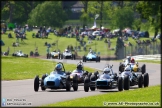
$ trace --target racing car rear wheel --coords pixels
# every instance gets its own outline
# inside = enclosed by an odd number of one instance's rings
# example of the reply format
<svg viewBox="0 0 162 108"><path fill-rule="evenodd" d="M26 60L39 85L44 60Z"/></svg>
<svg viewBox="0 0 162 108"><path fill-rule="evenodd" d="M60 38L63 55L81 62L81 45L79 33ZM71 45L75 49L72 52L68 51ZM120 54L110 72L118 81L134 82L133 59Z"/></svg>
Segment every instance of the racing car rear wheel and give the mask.
<svg viewBox="0 0 162 108"><path fill-rule="evenodd" d="M149 74L148 73L144 73L143 80L144 78L144 83L143 81L144 87L148 87L149 83Z"/></svg>
<svg viewBox="0 0 162 108"><path fill-rule="evenodd" d="M119 91L123 91L123 81L122 77L119 77L118 80L118 89Z"/></svg>
<svg viewBox="0 0 162 108"><path fill-rule="evenodd" d="M68 75L66 79L66 91L70 91L71 87L71 85L70 76Z"/></svg>
<svg viewBox="0 0 162 108"><path fill-rule="evenodd" d="M38 92L39 88L39 76L36 76L34 80L34 88L35 92Z"/></svg>
<svg viewBox="0 0 162 108"><path fill-rule="evenodd" d="M77 59L76 58L75 54L73 54L73 60Z"/></svg>
<svg viewBox="0 0 162 108"><path fill-rule="evenodd" d="M129 76L127 75L125 76L124 77L124 90L129 90L130 85Z"/></svg>
<svg viewBox="0 0 162 108"><path fill-rule="evenodd" d="M142 75L143 74L146 72L146 65L144 63L141 68Z"/></svg>
<svg viewBox="0 0 162 108"><path fill-rule="evenodd" d="M46 88L44 86L44 80L46 77L45 73L42 77L41 83L41 87L42 91L46 90Z"/></svg>
<svg viewBox="0 0 162 108"><path fill-rule="evenodd" d="M138 87L141 88L142 88L143 84L143 79L142 75L138 75Z"/></svg>
<svg viewBox="0 0 162 108"><path fill-rule="evenodd" d="M98 57L98 62L100 62L100 57Z"/></svg>
<svg viewBox="0 0 162 108"><path fill-rule="evenodd" d="M86 62L86 58L87 57L83 56L83 62Z"/></svg>
<svg viewBox="0 0 162 108"><path fill-rule="evenodd" d="M87 92L89 91L89 82L90 82L88 77L85 77L84 82L84 91Z"/></svg>
<svg viewBox="0 0 162 108"><path fill-rule="evenodd" d="M73 87L74 91L77 91L78 89L78 77L75 73L75 75L73 79Z"/></svg>
<svg viewBox="0 0 162 108"><path fill-rule="evenodd" d="M14 52L12 55L13 56L15 56Z"/></svg>

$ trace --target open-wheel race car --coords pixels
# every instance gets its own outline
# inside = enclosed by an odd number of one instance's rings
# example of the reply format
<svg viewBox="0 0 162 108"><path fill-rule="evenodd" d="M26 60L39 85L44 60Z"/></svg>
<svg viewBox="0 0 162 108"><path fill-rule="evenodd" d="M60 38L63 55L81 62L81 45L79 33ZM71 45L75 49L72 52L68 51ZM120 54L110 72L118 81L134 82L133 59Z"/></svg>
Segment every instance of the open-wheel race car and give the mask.
<svg viewBox="0 0 162 108"><path fill-rule="evenodd" d="M19 57L28 57L28 54L24 54L21 50L18 51L12 54L12 56Z"/></svg>
<svg viewBox="0 0 162 108"><path fill-rule="evenodd" d="M93 61L100 62L100 58L99 54L94 53L96 52L90 51L87 55L87 56L84 55L82 59L83 59L83 62L89 61Z"/></svg>
<svg viewBox="0 0 162 108"><path fill-rule="evenodd" d="M55 59L59 57L60 52L55 50L50 53L50 58Z"/></svg>
<svg viewBox="0 0 162 108"><path fill-rule="evenodd" d="M63 57L63 59L70 59L75 60L76 58L75 54L74 54L70 51L67 49L66 48L62 55Z"/></svg>
<svg viewBox="0 0 162 108"><path fill-rule="evenodd" d="M83 62L81 60L77 65L76 69L75 69L71 72L68 73L70 76L71 81L73 81L73 79L75 76L76 74L78 77L78 83L84 83L84 79L86 75L87 76L90 78L90 77L92 74L92 73L84 70ZM99 75L98 71L97 71L93 73L96 77Z"/></svg>
<svg viewBox="0 0 162 108"><path fill-rule="evenodd" d="M70 91L72 86L75 92L76 91L78 90L78 82L77 78L78 79L77 75L74 76L73 81L70 80L70 75L67 75L67 71L66 73L63 63L59 62L60 63L57 63L55 68L54 71L53 71L48 75L47 73L42 76L42 78L38 78L40 77L37 75L34 80L34 91L37 92L38 92L40 86L43 92L44 91L48 88L51 89L66 89L66 91Z"/></svg>
<svg viewBox="0 0 162 108"><path fill-rule="evenodd" d="M139 74L132 71L131 66L129 63L125 68L123 72L121 73L120 73L119 77L119 81L120 79L122 83L123 82L124 91L125 90L129 90L130 86L133 86L138 85L139 88L142 88L144 85L144 87L148 87L149 85L149 74L147 73L141 74L140 72ZM121 88L121 92L123 90L122 86Z"/></svg>
<svg viewBox="0 0 162 108"><path fill-rule="evenodd" d="M85 77L84 82L84 91L87 92L89 91L89 87L91 91L95 91L96 87L98 89L114 89L118 87L119 91L121 91L120 88L122 85L121 81L118 81L118 78L117 73L114 73L112 68L113 66L114 65L109 66L111 65L107 65L105 68L104 67L103 74L98 77L98 78L94 75L91 76L90 79L87 77Z"/></svg>
<svg viewBox="0 0 162 108"><path fill-rule="evenodd" d="M132 59L130 56L126 56L128 57L122 61L124 62L120 62L119 67L119 72L123 72L125 68L127 65L128 64L131 66L131 70L134 72L142 72L143 75L146 71L146 65L144 64L140 67L137 61L136 63L133 57Z"/></svg>

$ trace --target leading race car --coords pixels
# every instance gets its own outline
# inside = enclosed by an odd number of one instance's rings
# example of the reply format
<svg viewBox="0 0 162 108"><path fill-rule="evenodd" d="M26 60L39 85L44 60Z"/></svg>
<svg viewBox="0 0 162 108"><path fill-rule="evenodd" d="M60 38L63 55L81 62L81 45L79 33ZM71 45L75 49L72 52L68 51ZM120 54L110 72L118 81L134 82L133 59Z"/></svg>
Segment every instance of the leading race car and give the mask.
<svg viewBox="0 0 162 108"><path fill-rule="evenodd" d="M66 48L62 55L64 59L71 59L75 60L76 58L75 54L73 54L70 50L69 52Z"/></svg>
<svg viewBox="0 0 162 108"><path fill-rule="evenodd" d="M104 68L103 73L104 74L100 75L97 79L95 75L92 75L90 78L90 80L87 76L84 80L84 91L87 92L88 92L90 87L91 91L95 91L96 87L98 89L113 89L117 87L119 88L119 92L120 90L121 92L120 87L122 87L122 81L119 80L118 82L118 78L117 73L114 73L112 69L113 65L112 66L108 65Z"/></svg>
<svg viewBox="0 0 162 108"><path fill-rule="evenodd" d="M123 72L119 75L119 79L123 81L124 89L125 90L129 90L130 86L133 86L138 85L139 88L142 88L144 85L144 87L148 87L149 85L149 74L148 73L140 74L139 74L132 72L131 66L132 65L128 64ZM120 89L123 90L123 88Z"/></svg>
<svg viewBox="0 0 162 108"><path fill-rule="evenodd" d="M146 66L144 63L140 68L138 62L135 62L134 58L129 57L131 56L126 56L128 57L124 60L123 59L123 63L120 63L119 66L119 72L123 72L125 68L127 65L128 64L132 65L131 66L131 70L134 72L142 72L143 75L146 71Z"/></svg>
<svg viewBox="0 0 162 108"><path fill-rule="evenodd" d="M49 74L44 74L40 80L38 75L37 75L34 80L34 89L36 93L39 89L39 85L41 87L42 91L46 90L47 88L54 89L66 89L66 91L70 91L72 86L75 92L76 91L78 90L78 84L77 79L78 79L77 75L75 75L72 82L70 80L70 76L66 74L68 73L65 72L65 69L63 63L59 62L59 64L58 62L54 70L55 71L53 71L48 75ZM62 69L63 67L63 71Z"/></svg>
<svg viewBox="0 0 162 108"><path fill-rule="evenodd" d="M83 58L83 62L89 61L93 61L100 62L100 58L99 54L94 53L96 52L90 51L87 56L83 56L82 60Z"/></svg>
<svg viewBox="0 0 162 108"><path fill-rule="evenodd" d="M20 50L12 54L12 56L21 57L28 57L28 54L25 54Z"/></svg>
<svg viewBox="0 0 162 108"><path fill-rule="evenodd" d="M71 81L72 81L76 74L78 77L78 83L84 83L84 79L86 75L90 78L90 77L92 74L92 73L84 70L83 62L80 61L77 65L76 69L71 72L72 73L69 72L70 77ZM98 71L97 71L93 73L96 77L99 75Z"/></svg>

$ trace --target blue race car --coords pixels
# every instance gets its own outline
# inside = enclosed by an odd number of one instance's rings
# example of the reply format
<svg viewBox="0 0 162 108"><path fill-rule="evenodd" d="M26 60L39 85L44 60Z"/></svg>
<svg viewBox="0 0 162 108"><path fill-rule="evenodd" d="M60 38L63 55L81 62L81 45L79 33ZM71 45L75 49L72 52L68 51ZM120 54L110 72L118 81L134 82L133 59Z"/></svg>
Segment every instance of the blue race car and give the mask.
<svg viewBox="0 0 162 108"><path fill-rule="evenodd" d="M100 62L100 57L98 53L98 55L94 52L90 51L87 56L83 56L83 62L89 61L93 61Z"/></svg>
<svg viewBox="0 0 162 108"><path fill-rule="evenodd" d="M84 80L84 91L87 92L88 92L90 87L91 91L95 91L96 87L98 89L115 89L117 86L120 92L120 88L122 83L121 79L119 82L118 79L117 73L114 73L112 69L113 64L112 66L110 66L108 65L105 69L104 67L103 74L98 77L100 78L96 78L95 75L91 75L90 80L87 76Z"/></svg>
<svg viewBox="0 0 162 108"><path fill-rule="evenodd" d="M55 71L53 71L48 75L49 74L44 74L40 80L38 75L37 75L34 80L34 88L35 92L38 92L39 88L39 86L41 87L42 91L45 91L47 88L52 89L66 89L66 91L70 91L72 86L75 92L76 91L78 90L78 80L77 82L78 77L76 74L73 78L73 81L70 80L70 75L67 74L67 72L65 72L65 69L63 63L59 62L59 64L58 62L54 70ZM62 70L63 67L63 72Z"/></svg>

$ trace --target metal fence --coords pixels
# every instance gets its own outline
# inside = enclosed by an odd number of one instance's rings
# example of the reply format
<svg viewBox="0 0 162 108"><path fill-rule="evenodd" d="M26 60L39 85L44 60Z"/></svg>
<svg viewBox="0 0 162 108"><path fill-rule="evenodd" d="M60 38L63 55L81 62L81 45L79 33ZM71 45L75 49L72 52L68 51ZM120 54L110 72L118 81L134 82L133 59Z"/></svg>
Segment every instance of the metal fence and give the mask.
<svg viewBox="0 0 162 108"><path fill-rule="evenodd" d="M137 43L134 45L129 45L125 47L124 48L124 53L125 57L128 55L134 56L137 55L148 55L161 54L161 42L153 41L149 43L145 42L147 43Z"/></svg>

